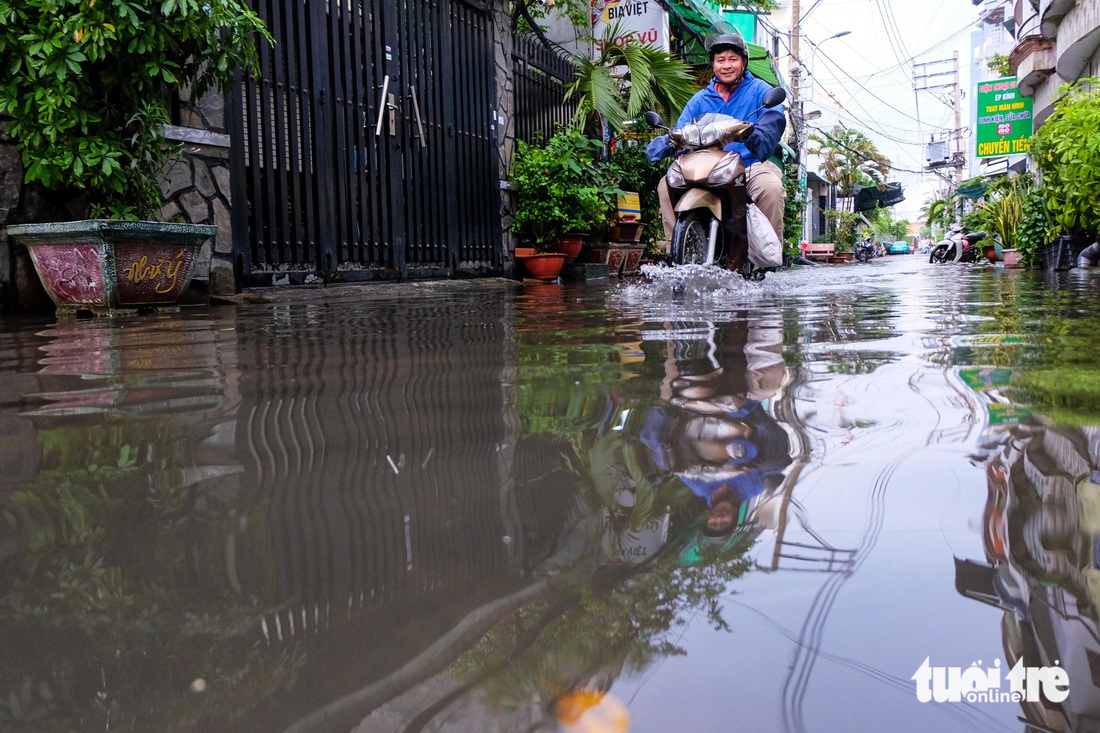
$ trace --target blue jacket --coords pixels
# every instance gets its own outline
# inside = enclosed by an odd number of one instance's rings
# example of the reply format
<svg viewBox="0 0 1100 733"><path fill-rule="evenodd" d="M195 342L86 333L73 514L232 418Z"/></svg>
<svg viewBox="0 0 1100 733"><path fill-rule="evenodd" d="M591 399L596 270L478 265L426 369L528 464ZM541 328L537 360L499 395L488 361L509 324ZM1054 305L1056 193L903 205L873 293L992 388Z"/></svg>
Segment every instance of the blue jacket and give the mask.
<svg viewBox="0 0 1100 733"><path fill-rule="evenodd" d="M770 109L761 109L763 97L772 86L746 71L742 82L728 100L724 100L717 90L715 80L694 95L685 106L675 128L681 127L697 116L708 113L720 113L754 124L754 130L746 144L732 143L726 146L726 151L735 151L741 154L746 167L770 157L780 140L786 124L784 104Z"/></svg>

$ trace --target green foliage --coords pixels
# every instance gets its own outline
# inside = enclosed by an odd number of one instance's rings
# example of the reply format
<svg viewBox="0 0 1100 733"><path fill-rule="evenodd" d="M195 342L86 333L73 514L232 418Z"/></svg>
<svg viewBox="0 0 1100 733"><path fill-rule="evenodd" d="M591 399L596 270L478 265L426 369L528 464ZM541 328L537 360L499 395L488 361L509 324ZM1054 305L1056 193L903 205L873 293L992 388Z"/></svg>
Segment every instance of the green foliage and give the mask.
<svg viewBox="0 0 1100 733"><path fill-rule="evenodd" d="M836 252L844 252L851 251L856 239L858 226L861 222L858 214L830 209L825 211L826 216L833 226L833 236L826 240L836 243Z"/></svg>
<svg viewBox="0 0 1100 733"><path fill-rule="evenodd" d="M576 78L568 87L565 99L577 98L578 105L574 123L582 127L591 117L596 116L616 130L622 130L627 122L651 109L660 112L667 119L674 119L698 88L692 77L690 67L676 56L631 37L619 46L613 40L622 34L616 23L597 44L599 51L595 59L576 54L572 60L576 68Z"/></svg>
<svg viewBox="0 0 1100 733"><path fill-rule="evenodd" d="M806 204L801 195L797 166L788 165L783 174L783 183L786 194L783 221L784 232L787 243L793 243L796 247L802 235L803 225L803 216Z"/></svg>
<svg viewBox="0 0 1100 733"><path fill-rule="evenodd" d="M952 192L940 197L927 200L922 208L922 212L929 227L933 228L937 224L941 230L945 230L955 221L958 198L956 193Z"/></svg>
<svg viewBox="0 0 1100 733"><path fill-rule="evenodd" d="M809 139L815 145L809 149L809 154L823 158L820 167L823 177L835 184L841 197L850 197L854 195L855 187L861 185L875 185L886 182L891 163L863 133L854 129L845 129L833 135L811 135Z"/></svg>
<svg viewBox="0 0 1100 733"><path fill-rule="evenodd" d="M1019 222L1014 239L1015 247L1021 254L1024 264L1031 266L1037 265L1042 247L1054 241L1058 234L1058 225L1048 208L1048 201L1040 189L1034 188L1023 196Z"/></svg>
<svg viewBox="0 0 1100 733"><path fill-rule="evenodd" d="M512 229L523 241L541 249L547 249L559 235L574 231L587 232L606 218L616 195L623 193L608 163L599 159L603 143L588 138L575 128L560 127L553 137L543 146L517 141L515 158L510 183L515 187L517 200Z"/></svg>
<svg viewBox="0 0 1100 733"><path fill-rule="evenodd" d="M1096 206L1100 198L1100 78L1085 78L1060 88L1063 95L1058 101L1054 112L1032 137L1030 153L1042 173L1042 190L1055 221L1064 233L1094 236L1100 233L1100 209Z"/></svg>
<svg viewBox="0 0 1100 733"><path fill-rule="evenodd" d="M78 730L108 719L114 729L138 731L202 730L204 719L240 716L291 685L304 660L294 647L256 644L256 621L276 609L252 594L204 583L202 593L195 593L194 579L204 561L192 554L197 532L209 527L208 537L222 539L226 567L232 564L239 525L228 506L223 517L207 524L194 505L182 473L195 465L187 453L189 441L172 420L86 423L38 429L42 465L37 475L5 498L3 520L24 547L6 558L7 582L0 592L0 659L0 730L47 733ZM110 699L72 692L101 685L103 679L110 679ZM46 659L42 654L46 638L65 647L65 654ZM216 682L201 696L188 687L198 677Z"/></svg>
<svg viewBox="0 0 1100 733"><path fill-rule="evenodd" d="M994 53L985 59L986 68L992 72L997 74L998 78L1006 78L1012 76L1012 72L1007 54Z"/></svg>
<svg viewBox="0 0 1100 733"><path fill-rule="evenodd" d="M1011 179L1006 178L998 179L997 185L992 186L977 209L978 217L978 228L988 231L998 236L1003 247L1010 249L1017 248L1017 235L1022 221L1025 199L1034 187L1034 179L1030 176L1018 176Z"/></svg>
<svg viewBox="0 0 1100 733"><path fill-rule="evenodd" d="M891 208L879 208L862 213L870 222L872 233L894 240L906 238L908 234L908 220L894 220Z"/></svg>
<svg viewBox="0 0 1100 733"><path fill-rule="evenodd" d="M579 38L590 34L589 6L587 0L515 0L512 4L512 16L515 27L522 32L528 33L537 31L532 22L538 26L538 30L545 30L546 24L541 21L554 22L563 19L570 23L577 32Z"/></svg>
<svg viewBox="0 0 1100 733"><path fill-rule="evenodd" d="M259 16L238 0L0 0L0 113L10 117L6 124L23 159L27 182L38 182L51 191L87 192L91 203L101 212L114 211L133 216L148 216L160 206L160 196L154 178L168 159L160 127L167 118L172 93L191 81L195 99L211 88L230 89L237 70L251 72L257 68L256 36L270 39Z"/></svg>
<svg viewBox="0 0 1100 733"><path fill-rule="evenodd" d="M617 179L622 190L639 192L642 221L644 225L642 239L649 245L664 239L664 227L662 221L657 187L665 173L665 166L651 164L646 157L642 144L636 145L620 145L610 154L611 175Z"/></svg>

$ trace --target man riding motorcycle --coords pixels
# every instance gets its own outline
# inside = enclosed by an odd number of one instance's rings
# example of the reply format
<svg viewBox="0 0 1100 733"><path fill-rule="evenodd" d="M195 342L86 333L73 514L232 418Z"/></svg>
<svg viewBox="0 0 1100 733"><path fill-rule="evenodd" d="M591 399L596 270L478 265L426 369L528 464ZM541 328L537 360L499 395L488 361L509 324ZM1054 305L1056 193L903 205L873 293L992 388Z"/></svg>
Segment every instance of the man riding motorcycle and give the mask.
<svg viewBox="0 0 1100 733"><path fill-rule="evenodd" d="M730 143L724 150L740 152L746 169L746 185L749 195L764 214L782 242L785 189L779 167L769 160L778 145L786 124L785 113L782 105L761 111L764 93L773 88L768 83L755 77L747 70L748 58L747 46L739 32L732 27L707 40L707 46L714 75L712 82L689 100L674 128L680 128L701 114L720 113L754 124L753 132L744 143ZM666 181L662 178L658 190L666 235L670 241L675 223L674 202ZM654 163L676 152L669 144L668 134L656 137L646 148L648 160Z"/></svg>

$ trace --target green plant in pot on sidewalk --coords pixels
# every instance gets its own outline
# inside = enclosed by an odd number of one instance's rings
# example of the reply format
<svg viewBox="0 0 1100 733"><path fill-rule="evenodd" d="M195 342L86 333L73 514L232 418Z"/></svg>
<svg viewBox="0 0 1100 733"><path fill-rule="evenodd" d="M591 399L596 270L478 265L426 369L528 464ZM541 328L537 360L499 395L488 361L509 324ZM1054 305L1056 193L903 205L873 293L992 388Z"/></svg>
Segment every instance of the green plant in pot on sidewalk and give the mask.
<svg viewBox="0 0 1100 733"><path fill-rule="evenodd" d="M133 219L151 218L161 205L157 175L170 158L161 129L174 94L190 82L195 99L211 88L230 90L237 71L248 73L258 68L256 40L270 37L261 19L240 0L66 0L0 0L0 55L4 66L0 81L0 112L22 158L26 183L36 183L59 199L79 202L80 219L88 215Z"/></svg>
<svg viewBox="0 0 1100 733"><path fill-rule="evenodd" d="M33 266L59 311L103 313L173 305L190 285L200 247L218 232L212 223L153 222L162 204L160 176L178 152L167 145L163 127L170 120L169 107L185 86L196 100L213 88L227 93L238 73L253 73L258 67L257 40L272 40L259 16L239 0L57 0L0 0L0 117L23 162L27 198L47 204L26 208L22 215L30 222L7 227L9 237L27 247Z"/></svg>
<svg viewBox="0 0 1100 733"><path fill-rule="evenodd" d="M1048 208L1046 199L1040 188L1033 188L1023 196L1021 204L1020 220L1014 236L1015 247L1020 254L1022 264L1030 268L1036 268L1041 266L1043 248L1053 242L1058 235L1059 228Z"/></svg>
<svg viewBox="0 0 1100 733"><path fill-rule="evenodd" d="M1059 89L1062 94L1054 111L1032 137L1030 153L1040 170L1042 179L1041 191L1048 205L1048 209L1063 235L1076 235L1091 243L1100 231L1100 209L1096 206L1100 198L1100 143L1096 140L1100 126L1100 78L1084 78Z"/></svg>
<svg viewBox="0 0 1100 733"><path fill-rule="evenodd" d="M607 164L597 160L602 147L599 141L589 139L576 129L561 126L553 137L543 145L529 144L518 140L510 180L517 196L512 228L522 242L543 252L549 252L557 238L571 232L586 232L605 219L615 195L622 193Z"/></svg>

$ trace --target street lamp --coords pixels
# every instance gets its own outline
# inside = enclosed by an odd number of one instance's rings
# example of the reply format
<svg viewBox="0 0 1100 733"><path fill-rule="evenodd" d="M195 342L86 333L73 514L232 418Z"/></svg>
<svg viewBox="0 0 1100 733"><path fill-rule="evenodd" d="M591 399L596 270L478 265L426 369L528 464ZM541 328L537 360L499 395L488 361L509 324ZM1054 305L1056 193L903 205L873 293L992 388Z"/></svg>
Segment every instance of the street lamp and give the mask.
<svg viewBox="0 0 1100 733"><path fill-rule="evenodd" d="M806 115L802 111L804 99L799 95L797 112L799 177L801 189L804 193L804 205L802 228L802 241L810 241L812 230L811 221L812 207L808 191L806 153L808 138L805 128L805 122L820 116L820 110L815 110ZM807 40L811 47L806 68L807 79L813 80L813 61L817 50L827 41L849 35L852 31L845 30L836 33L815 44ZM809 89L812 99L812 85Z"/></svg>
<svg viewBox="0 0 1100 733"><path fill-rule="evenodd" d="M807 78L813 79L813 63L817 50L826 42L833 39L848 35L852 32L846 30L834 34L815 44L807 40L811 47L807 67ZM812 85L810 88L812 98Z"/></svg>

